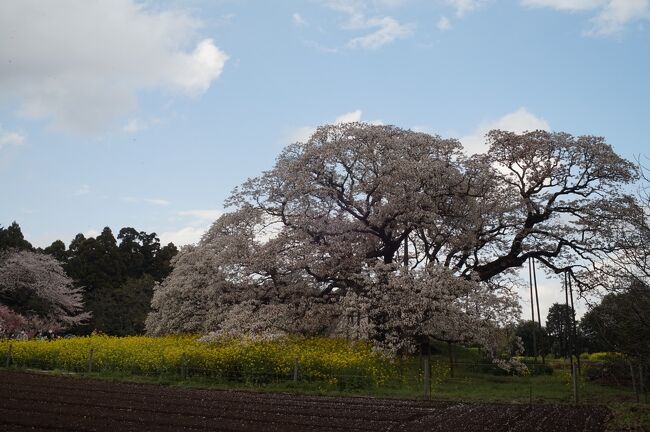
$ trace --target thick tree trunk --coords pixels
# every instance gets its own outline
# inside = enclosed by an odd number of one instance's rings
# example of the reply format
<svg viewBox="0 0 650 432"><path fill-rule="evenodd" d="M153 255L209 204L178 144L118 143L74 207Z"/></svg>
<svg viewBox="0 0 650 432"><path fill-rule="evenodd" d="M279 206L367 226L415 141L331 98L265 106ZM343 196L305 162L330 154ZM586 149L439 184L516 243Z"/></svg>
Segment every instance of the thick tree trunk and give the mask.
<svg viewBox="0 0 650 432"><path fill-rule="evenodd" d="M408 271L409 263L409 259L408 240L408 235L404 240L404 253L403 262L404 266Z"/></svg>

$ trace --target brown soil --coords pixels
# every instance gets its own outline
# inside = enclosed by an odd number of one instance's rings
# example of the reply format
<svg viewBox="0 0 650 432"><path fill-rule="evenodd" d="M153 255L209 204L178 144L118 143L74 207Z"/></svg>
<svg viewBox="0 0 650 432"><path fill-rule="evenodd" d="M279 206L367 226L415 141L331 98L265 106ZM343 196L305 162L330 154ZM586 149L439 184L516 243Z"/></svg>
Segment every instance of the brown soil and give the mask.
<svg viewBox="0 0 650 432"><path fill-rule="evenodd" d="M117 383L32 373L0 371L0 431L54 430L71 431L242 431L286 432L301 431L445 431L480 432L499 431L560 431L574 432L603 430L607 412L604 408L587 406L489 404L388 400L365 398L324 397L269 393L188 389L140 384Z"/></svg>

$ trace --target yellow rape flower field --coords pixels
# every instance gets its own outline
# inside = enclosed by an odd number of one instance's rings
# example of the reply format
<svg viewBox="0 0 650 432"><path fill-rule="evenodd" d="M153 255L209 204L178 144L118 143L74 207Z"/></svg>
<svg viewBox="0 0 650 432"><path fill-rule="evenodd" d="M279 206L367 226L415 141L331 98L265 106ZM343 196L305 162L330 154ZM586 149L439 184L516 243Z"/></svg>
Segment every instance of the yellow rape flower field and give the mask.
<svg viewBox="0 0 650 432"><path fill-rule="evenodd" d="M225 339L215 342L200 342L197 336L180 336L148 337L144 336L116 337L100 335L52 340L30 340L26 341L0 340L0 359L16 367L77 372L88 372L115 373L134 376L167 376L206 377L223 382L264 383L274 381L291 381L297 368L301 381L313 381L344 388L381 386L388 378L395 376L397 366L395 361L372 351L370 343L332 338L311 338L289 337L272 340L238 339Z"/></svg>

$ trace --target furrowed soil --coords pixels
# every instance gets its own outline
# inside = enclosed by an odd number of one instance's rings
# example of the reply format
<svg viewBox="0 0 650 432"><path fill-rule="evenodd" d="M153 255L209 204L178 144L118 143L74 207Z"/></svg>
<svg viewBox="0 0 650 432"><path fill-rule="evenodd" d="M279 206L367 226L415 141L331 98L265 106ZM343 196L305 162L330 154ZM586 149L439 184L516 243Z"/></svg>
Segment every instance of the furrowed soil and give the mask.
<svg viewBox="0 0 650 432"><path fill-rule="evenodd" d="M602 431L608 415L606 408L593 406L540 405L410 401L349 397L327 397L272 393L190 389L143 384L118 383L33 373L0 371L0 431L54 430L71 431L230 431L235 432L258 431L270 432L317 431L461 431L465 432L516 431L555 431L559 432Z"/></svg>

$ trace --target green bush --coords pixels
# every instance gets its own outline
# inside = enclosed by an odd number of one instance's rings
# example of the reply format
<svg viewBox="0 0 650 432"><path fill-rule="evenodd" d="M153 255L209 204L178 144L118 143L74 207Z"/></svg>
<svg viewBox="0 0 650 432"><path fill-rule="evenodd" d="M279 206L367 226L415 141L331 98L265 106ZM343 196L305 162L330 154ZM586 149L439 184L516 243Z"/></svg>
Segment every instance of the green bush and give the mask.
<svg viewBox="0 0 650 432"><path fill-rule="evenodd" d="M628 362L621 354L615 353L595 353L590 355L584 363L583 369L586 380L596 382L603 384L616 385L628 385L631 381L629 366Z"/></svg>
<svg viewBox="0 0 650 432"><path fill-rule="evenodd" d="M521 362L527 366L527 372L519 372L515 369L507 370L501 368L495 364L490 363L491 360L485 359L478 365L478 372L499 376L510 376L528 374L536 376L539 375L553 375L553 369L551 365L542 363L527 359L520 359Z"/></svg>

